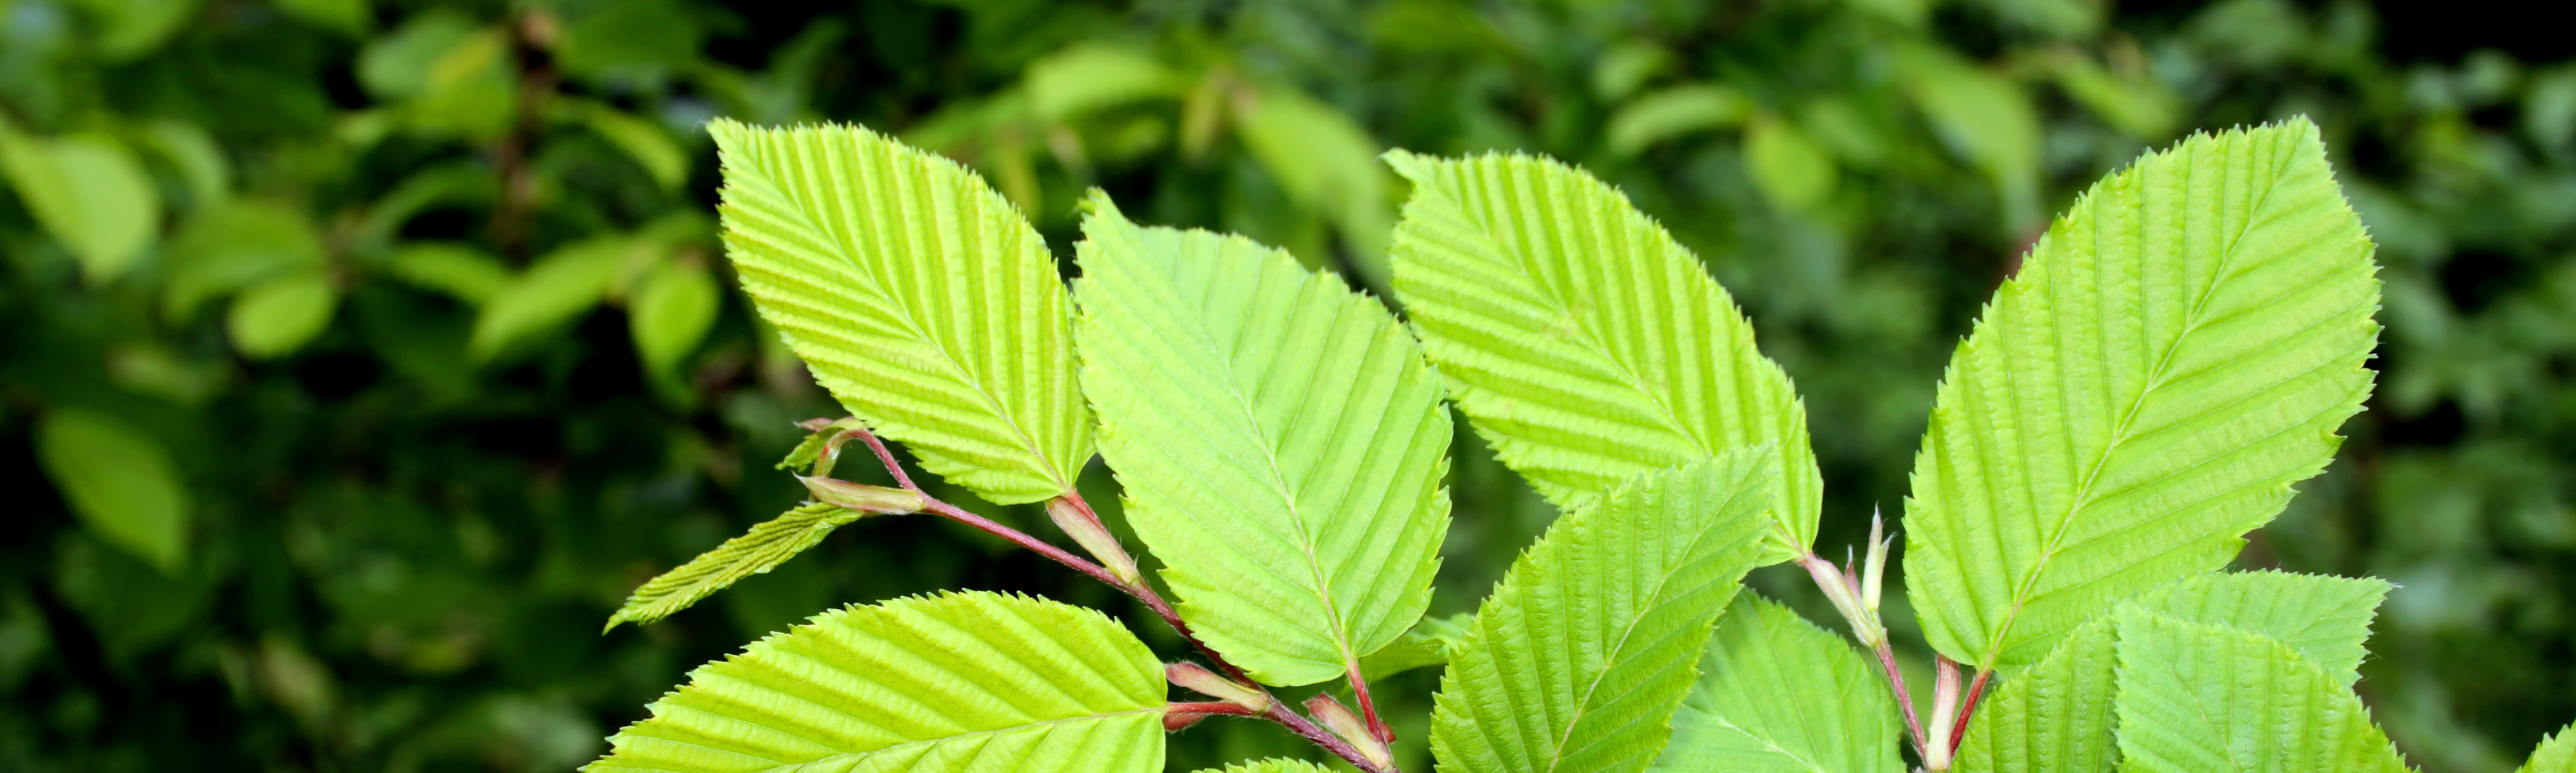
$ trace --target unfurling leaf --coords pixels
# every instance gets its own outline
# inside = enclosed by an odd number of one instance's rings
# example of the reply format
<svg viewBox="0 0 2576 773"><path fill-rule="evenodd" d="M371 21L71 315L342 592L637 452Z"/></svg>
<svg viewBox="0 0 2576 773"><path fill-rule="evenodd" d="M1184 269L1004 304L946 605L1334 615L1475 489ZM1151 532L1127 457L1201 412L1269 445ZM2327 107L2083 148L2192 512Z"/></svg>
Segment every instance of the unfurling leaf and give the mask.
<svg viewBox="0 0 2576 773"><path fill-rule="evenodd" d="M2373 375L2361 366L2375 345L2377 292L2370 242L2336 186L2313 125L2302 121L2192 138L2099 182L2032 248L2018 276L2003 287L1948 368L1915 469L1906 525L1909 596L1933 647L1957 661L1987 669L2035 662L2068 631L2115 602L2179 578L2221 567L2237 553L2244 533L2274 518L2292 495L2291 484L2320 472L2340 440L2333 433L2369 392Z"/></svg>
<svg viewBox="0 0 2576 773"><path fill-rule="evenodd" d="M582 769L587 772L750 773L788 769L842 773L965 773L995 770L1065 773L1147 773L1163 770L1165 691L1159 661L1120 624L1092 610L1022 596L966 592L903 598L828 612L748 646L742 654L693 670L689 684L648 706L653 717L628 726L610 738L612 752Z"/></svg>
<svg viewBox="0 0 2576 773"><path fill-rule="evenodd" d="M1636 477L1557 521L1512 567L1449 652L1451 660L1435 700L1431 747L1443 773L1633 773L1653 762L1672 732L1668 721L1691 689L1714 623L1761 552L1767 511L1776 497L1776 452L1765 445Z"/></svg>
<svg viewBox="0 0 2576 773"><path fill-rule="evenodd" d="M1179 597L1181 614L1207 644L1258 680L1298 686L1335 678L1402 634L1425 611L1450 505L1442 483L1452 429L1437 380L1412 341L1379 302L1353 292L1333 276L1307 273L1288 255L1241 238L1135 226L1102 196L1094 195L1078 253L1084 276L1077 289L1084 389L1102 418L1101 450L1127 491L1126 516L1140 537L1168 566L1163 575Z"/></svg>
<svg viewBox="0 0 2576 773"><path fill-rule="evenodd" d="M1553 502L1570 510L1636 473L1707 459L1741 447L1770 444L1781 492L1766 539L1764 564L1786 560L1807 551L1814 538L1822 483L1808 440L1805 411L1783 370L1757 351L1749 322L1693 255L1608 185L1556 161L1511 154L1444 161L1396 151L1387 160L1416 184L1394 243L1395 287L1433 360L1456 385L1456 403L1503 461Z"/></svg>
<svg viewBox="0 0 2576 773"><path fill-rule="evenodd" d="M792 509L651 580L636 589L608 621L603 631L627 621L643 624L652 623L691 606L698 601L749 576L766 572L818 543L833 530L870 513L825 502L813 502Z"/></svg>
<svg viewBox="0 0 2576 773"><path fill-rule="evenodd" d="M2117 762L2113 725L2115 662L2119 620L2139 614L2159 615L2190 623L2220 626L2279 641L2315 661L2340 687L2352 684L2375 609L2389 587L2384 581L2266 572L2211 573L2162 587L2079 626L2035 665L2005 679L1998 690L1981 702L1953 766L1958 773L2109 773Z"/></svg>
<svg viewBox="0 0 2576 773"><path fill-rule="evenodd" d="M1034 502L1064 494L1091 455L1090 418L1075 381L1067 295L1040 237L1005 200L966 168L862 128L839 126L763 129L721 119L711 124L723 165L721 220L729 254L756 306L837 400L881 435L910 445L924 467L998 504Z"/></svg>
<svg viewBox="0 0 2576 773"><path fill-rule="evenodd" d="M2155 615L2131 615L2119 622L2116 710L2121 770L2142 773L2199 773L2224 770L2264 771L2268 773L2408 773L2408 769L2357 698L2315 662L2276 640L2228 628L2190 623Z"/></svg>
<svg viewBox="0 0 2576 773"><path fill-rule="evenodd" d="M1657 773L1901 773L1906 769L1896 749L1904 727L1877 667L1837 635L1810 624L1788 608L1745 593L1727 610L1701 663L1699 681L1673 718L1674 738L1651 769Z"/></svg>

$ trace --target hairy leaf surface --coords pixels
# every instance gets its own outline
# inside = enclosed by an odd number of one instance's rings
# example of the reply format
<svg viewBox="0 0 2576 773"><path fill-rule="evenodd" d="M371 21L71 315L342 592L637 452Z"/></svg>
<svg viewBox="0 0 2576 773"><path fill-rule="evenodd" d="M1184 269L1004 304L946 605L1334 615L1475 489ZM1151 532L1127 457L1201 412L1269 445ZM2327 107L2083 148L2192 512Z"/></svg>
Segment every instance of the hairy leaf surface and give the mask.
<svg viewBox="0 0 2576 773"><path fill-rule="evenodd" d="M2517 773L2576 773L2576 724L2572 724L2549 737L2543 739L2525 765L2518 769Z"/></svg>
<svg viewBox="0 0 2576 773"><path fill-rule="evenodd" d="M1839 635L1814 626L1787 608L1746 593L1738 597L1723 617L1701 663L1699 680L1673 719L1673 738L1652 769L1658 773L1902 773L1906 769L1896 749L1904 727L1877 669Z"/></svg>
<svg viewBox="0 0 2576 773"><path fill-rule="evenodd" d="M1461 160L1434 159L1397 151L1386 158L1416 184L1393 243L1394 286L1432 359L1455 384L1456 402L1501 459L1560 507L1571 509L1637 473L1709 458L1736 448L1770 444L1781 485L1763 562L1783 561L1806 551L1814 537L1821 481L1808 440L1804 408L1785 373L1756 349L1750 324L1695 256L1611 187L1556 160L1517 155L1490 155Z"/></svg>
<svg viewBox="0 0 2576 773"><path fill-rule="evenodd" d="M2091 773L2111 771L2118 758L2112 733L2118 620L2141 614L2160 615L2191 623L2220 626L2280 641L2317 663L2338 685L2349 686L2355 678L2374 611L2389 587L2385 581L2270 572L2212 573L2165 586L2079 626L2035 666L2006 678L1976 713L1957 755L1954 770L1964 773Z"/></svg>
<svg viewBox="0 0 2576 773"><path fill-rule="evenodd" d="M1776 497L1776 452L1759 446L1677 468L1645 473L1561 519L1516 561L1449 653L1451 660L1435 700L1431 746L1443 773L1597 773L1642 771L1666 745L1673 713L1691 689L1713 625L1760 554L1767 511Z"/></svg>
<svg viewBox="0 0 2576 773"><path fill-rule="evenodd" d="M1986 668L2034 663L2067 631L2113 602L2230 561L2246 532L2274 518L2292 494L2291 484L2320 472L2340 440L2334 433L2371 389L2372 373L2361 366L2375 344L2378 294L2370 241L2335 183L2313 124L2296 122L2190 138L2098 183L2032 248L2017 277L2003 287L1949 365L1915 469L1907 517L1909 594L1931 644L1952 659Z"/></svg>
<svg viewBox="0 0 2576 773"><path fill-rule="evenodd" d="M765 522L674 569L657 576L636 589L608 621L603 630L612 629L621 622L652 623L689 607L694 603L751 575L764 573L818 543L833 530L868 514L862 511L819 502L801 505Z"/></svg>
<svg viewBox="0 0 2576 773"><path fill-rule="evenodd" d="M2155 615L2126 616L2119 624L2116 712L2122 771L2200 773L2211 771L2263 771L2267 773L2355 773L2361 771L2409 771L2357 698L2315 662L2276 640L2228 628L2191 623Z"/></svg>
<svg viewBox="0 0 2576 773"><path fill-rule="evenodd" d="M1027 597L964 591L833 610L748 646L743 653L693 670L689 684L648 706L653 716L611 736L612 752L583 769L592 773L630 770L663 773L746 773L794 768L802 773L963 773L989 770L1146 773L1163 767L1165 686L1159 661L1121 625L1092 610Z"/></svg>
<svg viewBox="0 0 2576 773"><path fill-rule="evenodd" d="M1090 418L1076 387L1066 292L1040 237L1009 204L969 169L863 128L842 125L765 130L722 119L709 125L720 149L724 181L720 211L726 245L748 293L822 385L880 435L905 442L928 469L1000 505L1037 501L1065 493L1091 455Z"/></svg>
<svg viewBox="0 0 2576 773"><path fill-rule="evenodd" d="M1162 575L1180 597L1180 611L1205 642L1264 683L1297 686L1335 678L1406 631L1426 608L1450 507L1443 480L1452 430L1438 381L1412 341L1379 302L1353 292L1332 275L1307 273L1288 255L1241 238L1133 225L1104 196L1095 194L1079 248L1081 317L1078 324L1085 388L1102 420L1101 446L1129 497L1125 514L1143 541L1168 565Z"/></svg>

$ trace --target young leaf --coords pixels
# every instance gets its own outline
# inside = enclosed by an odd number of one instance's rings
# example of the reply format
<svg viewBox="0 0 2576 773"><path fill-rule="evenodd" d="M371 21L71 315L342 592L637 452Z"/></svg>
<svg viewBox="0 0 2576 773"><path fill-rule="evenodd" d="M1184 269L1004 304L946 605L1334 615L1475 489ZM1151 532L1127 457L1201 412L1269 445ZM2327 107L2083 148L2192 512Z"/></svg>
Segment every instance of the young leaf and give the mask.
<svg viewBox="0 0 2576 773"><path fill-rule="evenodd" d="M1691 688L1712 628L1760 551L1766 511L1776 497L1775 450L1757 447L1672 469L1644 473L1562 519L1517 560L1450 652L1451 661L1435 700L1431 746L1442 771L1458 773L1634 773L1652 763L1672 731L1668 721Z"/></svg>
<svg viewBox="0 0 2576 773"><path fill-rule="evenodd" d="M2110 771L2116 760L2112 720L2118 620L2137 614L2160 615L2191 623L2220 626L2280 641L2314 661L2342 687L2352 683L2373 613L2389 586L2384 581L2269 572L2211 573L2163 587L2079 626L2034 666L2008 679L1982 703L1956 756L1957 772L2011 771L2015 773L2093 773Z"/></svg>
<svg viewBox="0 0 2576 773"><path fill-rule="evenodd" d="M2242 544L2241 535L2273 518L2292 495L2291 484L2320 472L2339 440L2333 431L2360 406L2373 380L2362 364L2375 344L2377 292L2370 242L2332 177L2313 123L2297 122L2195 137L2099 182L2031 250L2017 278L2004 285L1948 368L1916 466L1907 518L1909 592L1928 639L1942 654L1983 669L2034 662L2067 631L2116 600L2228 562Z"/></svg>
<svg viewBox="0 0 2576 773"><path fill-rule="evenodd" d="M1905 769L1896 747L1904 728L1876 666L1848 645L1841 635L1815 627L1787 608L1744 593L1727 610L1701 663L1699 681L1673 719L1673 739L1652 768L1656 773L1902 773Z"/></svg>
<svg viewBox="0 0 2576 773"><path fill-rule="evenodd" d="M1504 462L1560 507L1571 509L1634 474L1713 457L1733 449L1771 443L1781 487L1763 561L1770 564L1804 553L1814 538L1821 482L1807 438L1805 412L1784 372L1756 350L1750 324L1692 254L1609 185L1553 160L1513 154L1443 161L1397 151L1386 159L1416 185L1394 239L1394 285L1434 362L1453 380L1457 404Z"/></svg>
<svg viewBox="0 0 2576 773"><path fill-rule="evenodd" d="M1103 195L1094 194L1079 250L1083 387L1102 418L1101 448L1130 497L1125 513L1140 537L1168 566L1163 576L1180 597L1180 611L1206 643L1264 683L1296 686L1339 677L1360 658L1395 640L1424 613L1448 521L1449 499L1442 485L1452 430L1438 382L1412 341L1378 302L1353 292L1332 275L1307 273L1288 255L1238 237L1135 226Z"/></svg>
<svg viewBox="0 0 2576 773"><path fill-rule="evenodd" d="M637 588L609 619L603 631L628 621L646 625L685 609L709 595L752 575L765 573L821 541L830 531L864 516L864 512L817 501L795 507L773 519L754 526L748 533L734 538Z"/></svg>
<svg viewBox="0 0 2576 773"><path fill-rule="evenodd" d="M1066 293L1040 237L1014 209L967 168L863 128L844 126L762 129L720 119L709 126L719 146L724 180L720 210L726 244L748 293L824 387L879 434L909 444L925 467L999 505L1039 501L1066 493L1091 454L1091 420L1076 386Z"/></svg>
<svg viewBox="0 0 2576 773"><path fill-rule="evenodd" d="M1221 769L1203 769L1195 773L1328 773L1333 769L1313 763L1299 760L1272 758L1255 761L1231 764Z"/></svg>
<svg viewBox="0 0 2576 773"><path fill-rule="evenodd" d="M2516 773L2576 773L2576 725L2570 725L2552 736L2544 739L2524 765Z"/></svg>
<svg viewBox="0 0 2576 773"><path fill-rule="evenodd" d="M848 773L961 773L990 770L1144 773L1163 769L1165 686L1156 656L1118 623L1092 610L1021 596L965 591L834 610L748 646L742 654L693 670L689 684L648 706L653 717L628 726L610 738L612 752L582 769L588 773L631 770L658 773L750 773L790 768Z"/></svg>
<svg viewBox="0 0 2576 773"><path fill-rule="evenodd" d="M2314 662L2275 640L2222 627L2195 624L2155 615L2126 616L2119 624L2116 715L2122 771L2193 773L2218 770L2252 770L2273 773L2352 773L2360 770L2405 773L2408 769L2357 698Z"/></svg>

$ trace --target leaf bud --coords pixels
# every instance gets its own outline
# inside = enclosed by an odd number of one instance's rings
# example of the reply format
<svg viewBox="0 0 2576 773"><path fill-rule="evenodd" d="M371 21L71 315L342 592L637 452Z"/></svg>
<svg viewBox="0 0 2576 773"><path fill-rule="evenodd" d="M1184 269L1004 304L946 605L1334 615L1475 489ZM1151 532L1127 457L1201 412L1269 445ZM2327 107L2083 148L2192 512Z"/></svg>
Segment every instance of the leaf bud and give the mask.
<svg viewBox="0 0 2576 773"><path fill-rule="evenodd" d="M1045 501L1045 509L1052 521L1120 580L1131 585L1141 585L1141 576L1135 560L1087 507L1076 503L1068 497L1057 497Z"/></svg>
<svg viewBox="0 0 2576 773"><path fill-rule="evenodd" d="M798 476L813 498L817 501L874 514L906 514L918 512L926 507L927 499L923 494L908 490L856 483L820 476Z"/></svg>
<svg viewBox="0 0 2576 773"><path fill-rule="evenodd" d="M1389 769L1393 764L1390 748L1373 734L1364 721L1329 694L1318 694L1306 701L1305 705L1311 715L1329 730L1354 748L1377 769Z"/></svg>
<svg viewBox="0 0 2576 773"><path fill-rule="evenodd" d="M1881 609L1883 579L1887 556L1892 538L1885 536L1883 517L1874 510L1869 549L1865 561L1862 581L1863 607L1873 613Z"/></svg>
<svg viewBox="0 0 2576 773"><path fill-rule="evenodd" d="M1167 680L1173 684L1247 709L1256 714L1266 714L1272 705L1269 696L1262 691L1242 684L1192 663L1168 663L1165 669Z"/></svg>
<svg viewBox="0 0 2576 773"><path fill-rule="evenodd" d="M1863 645L1874 649L1887 641L1887 633L1875 610L1864 608L1862 600L1855 592L1853 577L1827 560L1810 553L1798 558L1800 565L1807 569L1818 586L1850 625L1854 635Z"/></svg>

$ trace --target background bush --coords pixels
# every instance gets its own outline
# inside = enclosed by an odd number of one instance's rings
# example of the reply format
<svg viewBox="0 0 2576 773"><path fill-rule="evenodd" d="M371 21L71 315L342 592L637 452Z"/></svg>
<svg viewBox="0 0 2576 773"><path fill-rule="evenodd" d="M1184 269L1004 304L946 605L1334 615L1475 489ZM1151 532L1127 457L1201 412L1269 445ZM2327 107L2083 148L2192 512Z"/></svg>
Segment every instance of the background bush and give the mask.
<svg viewBox="0 0 2576 773"><path fill-rule="evenodd" d="M1372 157L1390 145L1443 154L1517 148L1575 160L1617 184L1709 261L1806 395L1829 488L1824 545L1856 541L1873 505L1896 513L1939 367L2020 250L2084 183L2185 131L2306 114L2316 118L2387 267L2381 386L2335 467L2249 549L2242 563L2396 580L2360 689L2403 748L2427 771L2503 771L2576 706L2576 267L2576 49L2539 20L2499 17L2458 36L2433 23L2475 21L2478 4L1970 0L1704 2L854 2L811 11L682 0L427 3L354 0L0 0L0 477L0 770L563 770L585 762L688 668L831 605L962 586L1028 591L1114 610L1174 657L1173 640L1127 600L996 540L925 518L874 519L670 622L599 635L597 625L633 585L798 500L802 490L768 465L796 439L790 420L838 412L737 296L713 234L714 163L703 120L852 121L895 132L979 168L1067 253L1082 189L1103 186L1142 221L1242 231L1383 293L1385 237L1404 191ZM1464 611L1554 514L1468 436L1453 475L1458 508L1435 613ZM1273 728L1215 721L1182 736L1174 765L1303 749ZM1421 770L1429 676L1392 685L1407 764ZM1755 584L1802 604L1803 580L1773 570ZM1033 508L982 508L1039 528Z"/></svg>

